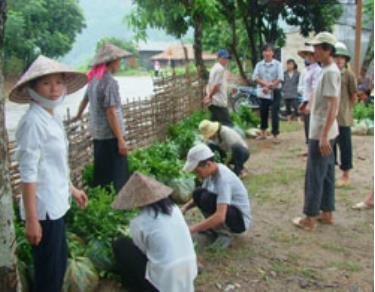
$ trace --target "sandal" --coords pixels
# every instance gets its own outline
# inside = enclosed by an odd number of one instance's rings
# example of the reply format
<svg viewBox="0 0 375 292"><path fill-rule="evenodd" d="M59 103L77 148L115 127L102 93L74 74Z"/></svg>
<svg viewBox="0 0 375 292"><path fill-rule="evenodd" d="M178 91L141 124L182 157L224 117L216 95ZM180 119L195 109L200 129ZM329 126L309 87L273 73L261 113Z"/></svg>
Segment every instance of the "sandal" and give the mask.
<svg viewBox="0 0 375 292"><path fill-rule="evenodd" d="M370 205L363 201L361 202L356 204L352 206L352 209L357 210L361 210L372 209L375 207L372 205Z"/></svg>
<svg viewBox="0 0 375 292"><path fill-rule="evenodd" d="M292 220L292 221L295 226L302 229L306 231L314 231L316 228L316 223L310 224L309 223L308 224L306 216L305 218L299 217L297 217Z"/></svg>

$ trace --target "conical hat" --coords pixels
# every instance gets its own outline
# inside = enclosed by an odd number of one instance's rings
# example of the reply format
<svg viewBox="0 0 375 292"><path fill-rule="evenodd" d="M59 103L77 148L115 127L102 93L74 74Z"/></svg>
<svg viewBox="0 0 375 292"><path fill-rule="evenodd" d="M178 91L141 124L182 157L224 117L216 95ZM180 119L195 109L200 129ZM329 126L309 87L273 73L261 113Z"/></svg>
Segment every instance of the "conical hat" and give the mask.
<svg viewBox="0 0 375 292"><path fill-rule="evenodd" d="M114 45L109 43L105 43L97 52L91 64L92 68L93 67L97 65L106 63L122 58L127 57L131 55L130 53Z"/></svg>
<svg viewBox="0 0 375 292"><path fill-rule="evenodd" d="M124 187L120 191L112 204L112 208L122 210L126 210L140 207L148 205L168 197L174 190L162 184L154 179L144 175L136 171L130 178Z"/></svg>
<svg viewBox="0 0 375 292"><path fill-rule="evenodd" d="M40 55L31 65L26 72L22 75L20 79L10 92L9 97L10 100L17 103L29 103L31 98L27 89L29 82L38 78L48 75L58 73L64 73L67 90L67 94L70 94L78 90L84 86L87 82L87 76L84 74L72 69L65 65L44 56Z"/></svg>

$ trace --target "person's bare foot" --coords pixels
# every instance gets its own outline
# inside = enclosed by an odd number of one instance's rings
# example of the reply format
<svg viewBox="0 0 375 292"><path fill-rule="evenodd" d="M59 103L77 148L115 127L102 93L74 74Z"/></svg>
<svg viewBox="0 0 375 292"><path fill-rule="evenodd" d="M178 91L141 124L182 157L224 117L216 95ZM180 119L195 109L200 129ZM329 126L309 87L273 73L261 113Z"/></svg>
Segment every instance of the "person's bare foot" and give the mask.
<svg viewBox="0 0 375 292"><path fill-rule="evenodd" d="M338 187L338 188L347 186L351 184L351 181L349 177L342 177L336 181L336 187Z"/></svg>
<svg viewBox="0 0 375 292"><path fill-rule="evenodd" d="M302 229L306 231L314 231L316 228L317 217L313 217L307 216L305 218L299 217L294 218L292 221L295 226Z"/></svg>
<svg viewBox="0 0 375 292"><path fill-rule="evenodd" d="M318 222L325 224L334 224L333 213L331 212L321 212L317 219Z"/></svg>
<svg viewBox="0 0 375 292"><path fill-rule="evenodd" d="M365 201L361 201L363 202L360 202L352 206L352 209L356 210L360 210L373 209L374 207L374 205L369 203Z"/></svg>

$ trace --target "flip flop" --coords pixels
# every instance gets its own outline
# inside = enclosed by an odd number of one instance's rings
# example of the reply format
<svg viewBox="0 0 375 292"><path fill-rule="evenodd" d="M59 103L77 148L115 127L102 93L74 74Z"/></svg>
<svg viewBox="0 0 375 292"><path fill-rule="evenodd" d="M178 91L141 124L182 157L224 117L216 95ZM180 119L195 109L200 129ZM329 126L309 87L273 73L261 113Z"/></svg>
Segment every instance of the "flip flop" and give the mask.
<svg viewBox="0 0 375 292"><path fill-rule="evenodd" d="M305 223L305 218L299 217L297 217L293 219L292 222L295 226L302 229L306 231L315 231L316 227L316 225L312 226L312 227L305 224L304 221Z"/></svg>
<svg viewBox="0 0 375 292"><path fill-rule="evenodd" d="M362 201L362 202L356 204L352 206L352 209L357 210L362 210L371 209L375 208L373 206L366 203L367 202Z"/></svg>

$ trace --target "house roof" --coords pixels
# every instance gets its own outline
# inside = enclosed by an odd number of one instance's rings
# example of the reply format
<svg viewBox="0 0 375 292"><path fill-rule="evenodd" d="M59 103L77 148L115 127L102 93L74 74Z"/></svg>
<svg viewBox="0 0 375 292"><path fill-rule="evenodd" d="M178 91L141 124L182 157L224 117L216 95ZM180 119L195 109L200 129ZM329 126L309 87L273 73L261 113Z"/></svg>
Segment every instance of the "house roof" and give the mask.
<svg viewBox="0 0 375 292"><path fill-rule="evenodd" d="M184 50L182 44L174 44L170 46L167 49L160 53L155 55L150 59L154 60L185 60L185 55ZM193 61L194 57L194 52L193 45L191 44L185 44L184 46L186 47L187 51L188 59ZM204 60L216 60L217 56L215 54L208 52L203 52L202 56Z"/></svg>
<svg viewBox="0 0 375 292"><path fill-rule="evenodd" d="M171 42L159 42L147 41L143 41L138 43L138 51L144 51L157 52L161 52L167 49L171 44Z"/></svg>

